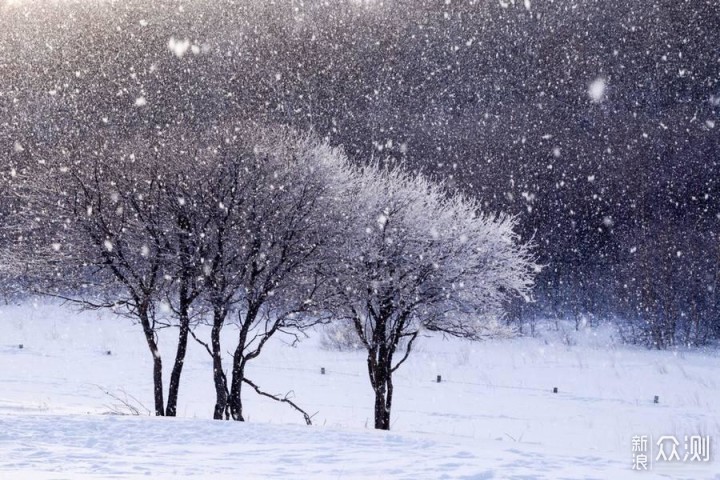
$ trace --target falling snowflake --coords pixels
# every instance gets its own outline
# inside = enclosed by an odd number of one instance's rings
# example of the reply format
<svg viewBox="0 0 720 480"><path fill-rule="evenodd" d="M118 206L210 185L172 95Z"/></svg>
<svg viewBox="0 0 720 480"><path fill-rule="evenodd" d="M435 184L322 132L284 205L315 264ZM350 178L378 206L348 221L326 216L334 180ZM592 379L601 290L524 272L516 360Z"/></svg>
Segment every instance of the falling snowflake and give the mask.
<svg viewBox="0 0 720 480"><path fill-rule="evenodd" d="M169 50L173 52L178 58L182 58L190 47L190 40L186 39L181 40L177 40L173 37L171 37L168 43Z"/></svg>
<svg viewBox="0 0 720 480"><path fill-rule="evenodd" d="M601 103L605 99L606 89L606 81L603 77L599 77L592 82L589 86L588 90L588 94L592 102L597 103Z"/></svg>

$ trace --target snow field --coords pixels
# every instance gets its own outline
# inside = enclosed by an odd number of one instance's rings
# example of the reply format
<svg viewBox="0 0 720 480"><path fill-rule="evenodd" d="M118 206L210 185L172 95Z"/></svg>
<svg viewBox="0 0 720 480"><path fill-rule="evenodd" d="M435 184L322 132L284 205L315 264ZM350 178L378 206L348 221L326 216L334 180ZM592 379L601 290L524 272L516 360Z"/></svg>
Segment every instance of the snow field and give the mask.
<svg viewBox="0 0 720 480"><path fill-rule="evenodd" d="M720 367L718 352L652 351L617 344L610 327L576 332L561 323L560 330L542 329L538 337L476 343L432 337L422 339L407 364L396 372L391 433L372 431L372 397L362 352L338 352L321 349L318 333L294 346L277 339L249 369L249 377L269 393L290 393L295 401L313 416L313 427L306 427L301 416L289 407L259 397L248 388L244 394L248 423L210 421L214 398L210 357L199 344L191 343L181 387L178 420L107 415L124 407L104 392L135 397L146 407L151 405L151 360L138 325L104 312L79 312L56 305L40 305L2 308L0 318L4 333L0 347L0 478L104 478L115 476L266 478L443 478L720 478L714 454L710 464L660 464L650 472L631 472L631 439L633 435L707 435L720 439L720 388L716 373ZM165 330L160 345L169 376L174 330ZM233 326L225 330L226 350L232 347ZM198 335L208 334L201 326Z"/></svg>

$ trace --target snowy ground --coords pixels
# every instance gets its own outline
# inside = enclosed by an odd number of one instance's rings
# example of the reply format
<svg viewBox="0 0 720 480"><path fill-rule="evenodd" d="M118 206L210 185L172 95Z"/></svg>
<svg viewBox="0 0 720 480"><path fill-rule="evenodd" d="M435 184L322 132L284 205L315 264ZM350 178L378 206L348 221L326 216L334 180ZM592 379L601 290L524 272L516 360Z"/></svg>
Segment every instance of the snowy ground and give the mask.
<svg viewBox="0 0 720 480"><path fill-rule="evenodd" d="M720 439L720 355L716 352L658 352L617 345L609 329L567 333L544 331L539 338L525 338L476 344L439 338L423 339L415 355L396 373L392 433L372 431L372 400L362 353L323 351L316 336L293 347L278 341L249 370L250 378L273 394L293 390L296 402L314 414L314 426L306 427L297 412L246 392L247 424L210 421L213 398L210 358L197 344L192 343L182 385L178 419L108 415L116 403L103 390L136 396L146 407L151 405L151 362L139 329L125 319L43 305L0 308L0 478L106 478L151 477L256 478L553 478L661 478L720 479L720 467L714 443L711 463L656 464L650 472L632 472L631 438L635 435L710 435L713 441ZM173 352L169 335L161 344L167 368Z"/></svg>

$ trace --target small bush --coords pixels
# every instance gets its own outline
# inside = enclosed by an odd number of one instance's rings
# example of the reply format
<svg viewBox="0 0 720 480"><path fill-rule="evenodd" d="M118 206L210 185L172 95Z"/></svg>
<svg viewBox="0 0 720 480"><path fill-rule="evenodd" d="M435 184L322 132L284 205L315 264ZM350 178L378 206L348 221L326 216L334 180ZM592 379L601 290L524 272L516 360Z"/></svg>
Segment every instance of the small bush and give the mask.
<svg viewBox="0 0 720 480"><path fill-rule="evenodd" d="M335 321L324 326L321 338L321 347L326 350L341 351L354 351L363 349L363 346L357 335L352 324L348 321Z"/></svg>

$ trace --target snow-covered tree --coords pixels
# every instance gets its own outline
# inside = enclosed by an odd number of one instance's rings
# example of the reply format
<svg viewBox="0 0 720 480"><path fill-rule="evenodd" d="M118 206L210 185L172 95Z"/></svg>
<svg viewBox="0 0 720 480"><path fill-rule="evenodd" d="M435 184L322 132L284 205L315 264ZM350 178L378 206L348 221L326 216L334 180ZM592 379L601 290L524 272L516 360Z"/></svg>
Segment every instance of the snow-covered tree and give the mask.
<svg viewBox="0 0 720 480"><path fill-rule="evenodd" d="M197 160L194 136L186 129L175 127L159 138L145 135L128 138L102 137L94 144L78 142L70 136L61 147L49 149L39 146L32 154L36 165L28 176L32 178L29 197L31 205L25 219L26 225L36 225L33 258L43 260L32 270L37 291L72 300L85 308L110 308L135 320L141 325L153 361L154 409L156 415L175 415L190 326L192 304L201 293L201 258L203 236L195 234L203 220L191 200L198 195L198 187L206 177L207 163ZM178 342L165 405L162 360L158 343L158 328L179 326Z"/></svg>
<svg viewBox="0 0 720 480"><path fill-rule="evenodd" d="M127 144L118 144L110 140L90 151L86 149L64 150L47 159L38 151L43 167L36 171L34 216L45 225L43 237L47 266L34 274L42 276L45 269L50 276L43 279L38 289L43 293L52 293L72 300L86 308L109 308L129 316L140 324L153 361L154 411L156 415L165 415L162 359L158 343L157 331L159 327L157 309L163 297L167 282L164 277L165 219L157 206L163 195L161 177L157 176L158 163L131 152Z"/></svg>
<svg viewBox="0 0 720 480"><path fill-rule="evenodd" d="M205 270L208 286L205 297L213 312L211 343L206 346L213 358L216 395L215 419L228 414L235 420L243 420L242 386L247 383L260 394L267 395L245 374L247 364L260 355L267 342L278 333L295 334L323 319L318 307L327 291L323 283L326 279L317 272L337 234L342 215L338 210L338 196L346 193L351 172L343 155L312 135L296 133L284 127L242 129L231 133L217 149L227 175L220 176L216 195L205 197L210 200L207 216L211 224ZM220 332L230 313L238 329L231 364L231 378L229 384L223 370L220 346Z"/></svg>
<svg viewBox="0 0 720 480"><path fill-rule="evenodd" d="M183 202L190 207L189 231L199 244L200 305L211 328L209 343L192 333L212 357L216 399L213 416L217 419L228 418L243 420L242 385L247 384L263 395L270 396L246 376L245 369L248 362L259 356L267 341L278 332L291 333L316 323L321 317L314 313L320 278L313 272L323 246L332 236L333 187L349 175L344 158L311 135L304 135L279 126L255 126L248 124L225 124L210 128L196 137L195 142L203 146L195 151L196 161L207 166L188 179ZM231 360L231 377L229 382L225 371L221 337L225 324L233 322L239 330ZM290 400L281 399L297 408Z"/></svg>
<svg viewBox="0 0 720 480"><path fill-rule="evenodd" d="M277 333L293 334L324 319L318 309L325 291L318 268L335 237L343 217L337 196L347 193L351 171L343 154L314 137L280 127L258 127L247 124L219 123L198 130L177 125L156 136L138 135L131 138L101 137L95 145L76 143L72 136L50 149L40 146L34 150L28 208L23 221L37 230L32 251L26 257L37 263L32 270L37 291L69 299L86 308L109 308L133 318L142 326L154 363L155 414L176 415L180 382L190 335L206 346L213 359L213 376L217 394L214 418L242 419L242 384L248 384L260 394L268 395L244 374L247 363L260 355L268 340ZM178 327L176 350L165 404L162 363L157 334L162 327ZM238 336L232 356L229 383L224 370L220 334L229 317L238 326ZM194 335L193 323L211 317L211 342L205 342Z"/></svg>
<svg viewBox="0 0 720 480"><path fill-rule="evenodd" d="M243 290L242 276L238 274L246 245L243 240L247 235L247 229L243 219L242 210L246 205L246 194L253 181L248 156L253 154L251 146L243 141L245 130L231 126L215 126L207 130L198 141L202 146L197 152L198 160L206 164L205 174L200 178L194 178L195 193L186 197L184 201L193 204L195 222L190 223L192 238L202 243L200 263L201 269L200 298L205 322L211 325L210 341L206 342L193 333L193 337L206 348L213 360L213 380L216 392L216 400L213 417L217 419L229 418L228 385L223 363L224 352L221 347L221 334L229 314L233 313L241 298Z"/></svg>
<svg viewBox="0 0 720 480"><path fill-rule="evenodd" d="M528 244L521 243L513 230L515 219L511 216L482 214L477 201L458 195L449 195L442 188L422 176L405 173L401 170L370 166L360 171L352 188L351 201L346 207L351 216L339 255L328 266L327 274L334 277L337 297L333 308L338 317L351 320L356 333L367 351L368 372L375 395L375 429L389 429L393 392L392 374L408 359L420 331L433 331L470 339L480 339L488 325L502 316L506 301L516 295L529 297L536 265Z"/></svg>

